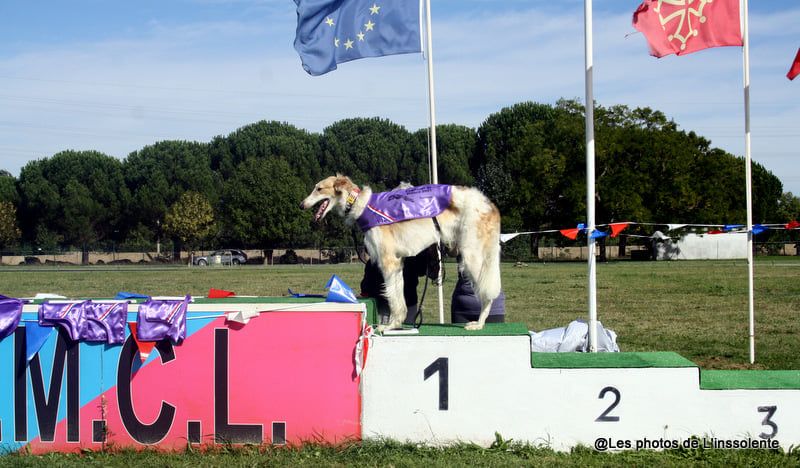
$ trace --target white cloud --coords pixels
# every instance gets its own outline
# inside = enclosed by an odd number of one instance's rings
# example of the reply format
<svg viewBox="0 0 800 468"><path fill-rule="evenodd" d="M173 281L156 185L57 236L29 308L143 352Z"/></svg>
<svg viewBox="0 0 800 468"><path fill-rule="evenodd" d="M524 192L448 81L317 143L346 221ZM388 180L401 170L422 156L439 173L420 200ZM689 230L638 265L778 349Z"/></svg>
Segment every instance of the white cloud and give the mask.
<svg viewBox="0 0 800 468"><path fill-rule="evenodd" d="M95 149L120 157L161 139L207 140L261 119L277 119L317 132L339 119L358 116L383 116L413 130L427 125L425 62L417 54L353 61L322 77L307 76L292 46L296 19L293 3L242 1L243 8L252 9L253 16L241 21L228 20L176 24L156 19L137 38L60 44L0 56L0 154L3 168L15 173L30 159L49 156L62 149ZM511 7L493 14L490 3L470 2L487 8L474 15L438 13L434 4L434 41L438 122L477 126L491 113L519 101L553 102L561 97L584 99L582 2L567 3L562 12L540 10L524 2L514 2ZM657 60L648 56L645 39L630 26L630 11L595 13L595 99L602 105L648 106L663 111L684 129L694 130L734 154L743 154L743 137L741 49L725 48ZM784 77L797 46L786 38L798 36L800 9L774 14L761 14L751 17L752 69L753 156L784 181L785 189L800 194L800 172L791 161L800 140L798 86ZM228 0L191 0L202 2L224 2Z"/></svg>

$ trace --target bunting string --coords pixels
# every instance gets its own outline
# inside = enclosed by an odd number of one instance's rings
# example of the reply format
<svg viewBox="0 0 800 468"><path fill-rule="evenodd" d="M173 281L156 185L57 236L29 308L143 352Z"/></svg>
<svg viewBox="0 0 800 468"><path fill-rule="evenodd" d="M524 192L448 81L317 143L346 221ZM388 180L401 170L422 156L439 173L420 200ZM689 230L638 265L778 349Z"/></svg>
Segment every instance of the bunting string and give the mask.
<svg viewBox="0 0 800 468"><path fill-rule="evenodd" d="M707 234L740 233L748 233L744 224L703 224L681 223L654 223L625 221L597 225L590 235L594 239L605 237L616 238L629 226L663 226L667 232L683 229L689 230L698 229L705 229ZM558 233L572 240L576 240L579 234L585 234L588 229L584 223L580 223L576 227L560 229L552 229L507 233L501 234L500 239L501 243L505 243L521 235L537 235ZM768 230L780 230L791 231L800 229L800 222L793 220L788 223L782 224L756 224L752 226L752 232L755 236ZM645 238L653 238L656 234L651 235L629 234L621 234L626 237ZM659 238L669 238L663 235Z"/></svg>

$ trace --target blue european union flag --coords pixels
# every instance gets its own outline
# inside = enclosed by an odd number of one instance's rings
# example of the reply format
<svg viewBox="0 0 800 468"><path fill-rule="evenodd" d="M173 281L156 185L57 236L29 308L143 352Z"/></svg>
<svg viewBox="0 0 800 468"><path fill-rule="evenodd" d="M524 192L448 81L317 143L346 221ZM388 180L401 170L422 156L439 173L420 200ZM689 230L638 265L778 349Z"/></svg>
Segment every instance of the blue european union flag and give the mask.
<svg viewBox="0 0 800 468"><path fill-rule="evenodd" d="M321 75L336 69L338 64L361 58L398 54L421 52L420 29L420 0L296 0L298 21L294 46L300 56L304 69L311 75Z"/></svg>

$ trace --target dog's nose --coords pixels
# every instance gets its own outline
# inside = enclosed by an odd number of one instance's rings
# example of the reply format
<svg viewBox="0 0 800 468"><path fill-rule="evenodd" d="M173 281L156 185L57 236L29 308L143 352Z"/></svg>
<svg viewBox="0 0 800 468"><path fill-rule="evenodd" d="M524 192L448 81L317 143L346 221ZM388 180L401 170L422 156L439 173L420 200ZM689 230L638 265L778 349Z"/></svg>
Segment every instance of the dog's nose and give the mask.
<svg viewBox="0 0 800 468"><path fill-rule="evenodd" d="M300 202L299 206L301 210L302 209L305 209L304 202Z"/></svg>

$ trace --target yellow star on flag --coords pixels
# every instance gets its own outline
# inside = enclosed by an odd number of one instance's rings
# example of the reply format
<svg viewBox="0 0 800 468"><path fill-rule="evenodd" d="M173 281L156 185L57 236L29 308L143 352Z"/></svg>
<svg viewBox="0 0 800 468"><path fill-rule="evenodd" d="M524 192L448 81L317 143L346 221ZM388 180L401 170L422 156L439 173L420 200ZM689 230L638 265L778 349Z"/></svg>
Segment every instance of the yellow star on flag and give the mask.
<svg viewBox="0 0 800 468"><path fill-rule="evenodd" d="M370 19L364 26L367 31L372 31L375 25Z"/></svg>
<svg viewBox="0 0 800 468"><path fill-rule="evenodd" d="M335 24L332 18L328 17L327 17L325 21L326 24L331 27Z"/></svg>
<svg viewBox="0 0 800 468"><path fill-rule="evenodd" d="M379 10L381 7L376 5L375 2L371 8L370 6L370 9L371 15L378 14Z"/></svg>
<svg viewBox="0 0 800 468"><path fill-rule="evenodd" d="M364 41L365 35L364 33L360 31L361 32L357 33L357 38L358 36L359 41Z"/></svg>
<svg viewBox="0 0 800 468"><path fill-rule="evenodd" d="M353 41L348 38L348 40L344 42L345 48L346 49L352 49L353 47L354 41Z"/></svg>
<svg viewBox="0 0 800 468"><path fill-rule="evenodd" d="M336 38L335 37L334 42L335 47L339 47L339 42L340 42L338 38Z"/></svg>

